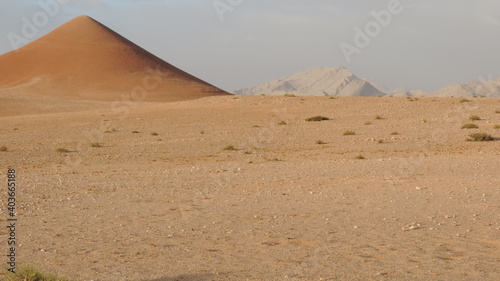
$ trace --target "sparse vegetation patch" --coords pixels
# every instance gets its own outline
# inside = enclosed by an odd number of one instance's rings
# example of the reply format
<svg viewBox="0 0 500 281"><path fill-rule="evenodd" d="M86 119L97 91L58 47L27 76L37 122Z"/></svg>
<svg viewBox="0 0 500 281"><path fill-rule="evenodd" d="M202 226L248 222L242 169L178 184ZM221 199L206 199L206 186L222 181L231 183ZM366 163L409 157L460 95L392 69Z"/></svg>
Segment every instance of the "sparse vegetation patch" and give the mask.
<svg viewBox="0 0 500 281"><path fill-rule="evenodd" d="M6 146L0 146L0 152L6 152L8 149Z"/></svg>
<svg viewBox="0 0 500 281"><path fill-rule="evenodd" d="M19 269L14 273L9 272L3 280L8 281L68 281L68 279L60 277L55 275L42 272L34 266L24 266Z"/></svg>
<svg viewBox="0 0 500 281"><path fill-rule="evenodd" d="M70 152L68 149L64 148L57 148L56 151L62 153L66 153Z"/></svg>
<svg viewBox="0 0 500 281"><path fill-rule="evenodd" d="M94 142L89 145L92 147L102 147L103 145L101 143L97 142Z"/></svg>
<svg viewBox="0 0 500 281"><path fill-rule="evenodd" d="M477 121L482 119L480 117L476 115L473 115L469 117L469 120L473 121Z"/></svg>
<svg viewBox="0 0 500 281"><path fill-rule="evenodd" d="M475 129L479 128L476 124L468 123L466 124L465 124L460 128L463 129Z"/></svg>
<svg viewBox="0 0 500 281"><path fill-rule="evenodd" d="M348 130L343 133L344 136L349 136L357 134L353 131Z"/></svg>
<svg viewBox="0 0 500 281"><path fill-rule="evenodd" d="M225 150L232 151L237 149L233 146L233 145L229 145L225 147L222 149Z"/></svg>
<svg viewBox="0 0 500 281"><path fill-rule="evenodd" d="M306 121L311 122L317 122L321 121L330 120L328 117L322 116L315 116L313 117L307 118Z"/></svg>
<svg viewBox="0 0 500 281"><path fill-rule="evenodd" d="M468 141L472 141L476 142L483 141L493 141L494 139L492 136L486 133L474 133L469 135L469 138L465 139Z"/></svg>

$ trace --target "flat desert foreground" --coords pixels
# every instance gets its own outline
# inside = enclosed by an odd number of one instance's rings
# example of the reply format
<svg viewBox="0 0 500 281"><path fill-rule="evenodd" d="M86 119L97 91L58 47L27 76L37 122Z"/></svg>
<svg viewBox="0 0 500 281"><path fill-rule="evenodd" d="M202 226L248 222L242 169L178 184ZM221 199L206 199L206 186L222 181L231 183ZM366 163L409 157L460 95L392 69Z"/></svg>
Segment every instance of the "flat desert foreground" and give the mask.
<svg viewBox="0 0 500 281"><path fill-rule="evenodd" d="M45 270L76 280L190 281L225 280L500 280L500 131L493 126L500 123L500 99L420 98L354 98L239 96L222 96L170 103L124 103L119 107L107 101L73 101L2 94L0 98L0 146L6 146L8 151L0 152L0 177L5 184L8 168L16 168L18 180L18 263L34 264ZM475 132L487 132L497 139L489 142L466 142L467 135ZM330 117L326 122L305 122L306 118L319 115ZM6 228L2 226L0 243L6 247ZM460 129L465 123L475 123L480 129ZM1 216L5 226L7 215L3 206ZM470 115L478 115L482 120L470 121ZM2 204L6 205L6 192L2 192Z"/></svg>

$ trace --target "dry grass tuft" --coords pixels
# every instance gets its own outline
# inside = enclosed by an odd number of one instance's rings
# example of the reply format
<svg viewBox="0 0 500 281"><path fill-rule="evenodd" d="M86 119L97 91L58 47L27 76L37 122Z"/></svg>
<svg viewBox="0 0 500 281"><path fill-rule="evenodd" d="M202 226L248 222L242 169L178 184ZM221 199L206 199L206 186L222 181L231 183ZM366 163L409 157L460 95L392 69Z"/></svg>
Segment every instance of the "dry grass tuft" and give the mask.
<svg viewBox="0 0 500 281"><path fill-rule="evenodd" d="M315 116L313 117L307 118L306 121L311 122L317 122L321 121L330 120L328 117L322 116Z"/></svg>
<svg viewBox="0 0 500 281"><path fill-rule="evenodd" d="M14 273L9 272L2 280L9 281L68 281L68 279L60 277L55 275L42 272L34 266L25 266L19 269Z"/></svg>
<svg viewBox="0 0 500 281"><path fill-rule="evenodd" d="M466 141L481 142L489 141L493 141L494 139L492 136L486 133L476 133L468 135L470 136L466 140Z"/></svg>
<svg viewBox="0 0 500 281"><path fill-rule="evenodd" d="M468 124L464 124L461 128L462 129L475 129L479 128L478 125L470 123L466 123Z"/></svg>

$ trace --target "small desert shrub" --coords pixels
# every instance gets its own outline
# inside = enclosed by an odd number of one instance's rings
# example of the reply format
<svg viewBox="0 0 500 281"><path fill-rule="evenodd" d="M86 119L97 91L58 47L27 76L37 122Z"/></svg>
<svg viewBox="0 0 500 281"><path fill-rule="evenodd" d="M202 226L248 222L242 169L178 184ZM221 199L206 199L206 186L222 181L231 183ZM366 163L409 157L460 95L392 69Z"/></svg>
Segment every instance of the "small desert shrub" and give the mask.
<svg viewBox="0 0 500 281"><path fill-rule="evenodd" d="M135 130L131 132L134 134L139 134L139 131Z"/></svg>
<svg viewBox="0 0 500 281"><path fill-rule="evenodd" d="M494 139L492 136L486 133L474 133L469 135L469 138L467 138L467 141L493 141Z"/></svg>
<svg viewBox="0 0 500 281"><path fill-rule="evenodd" d="M66 153L70 152L68 149L64 148L57 148L56 151L62 153Z"/></svg>
<svg viewBox="0 0 500 281"><path fill-rule="evenodd" d="M331 96L330 95L329 99L337 99L337 97Z"/></svg>
<svg viewBox="0 0 500 281"><path fill-rule="evenodd" d="M366 158L362 155L359 155L357 156L353 159L362 160Z"/></svg>
<svg viewBox="0 0 500 281"><path fill-rule="evenodd" d="M0 152L6 152L8 149L6 146L0 146Z"/></svg>
<svg viewBox="0 0 500 281"><path fill-rule="evenodd" d="M292 94L284 94L284 97L296 97L296 95Z"/></svg>
<svg viewBox="0 0 500 281"><path fill-rule="evenodd" d="M153 136L157 136L160 135L156 132L151 132L150 135Z"/></svg>
<svg viewBox="0 0 500 281"><path fill-rule="evenodd" d="M462 103L469 102L471 101L465 98L464 98L459 101Z"/></svg>
<svg viewBox="0 0 500 281"><path fill-rule="evenodd" d="M260 126L258 125L253 125L252 128L260 128Z"/></svg>
<svg viewBox="0 0 500 281"><path fill-rule="evenodd" d="M232 151L237 149L233 146L233 145L229 145L225 147L222 149L225 150Z"/></svg>
<svg viewBox="0 0 500 281"><path fill-rule="evenodd" d="M321 145L324 144L325 144L325 142L321 140L317 140L316 143L317 144Z"/></svg>
<svg viewBox="0 0 500 281"><path fill-rule="evenodd" d="M465 124L460 128L463 129L475 129L479 128L476 124L468 123L466 124Z"/></svg>
<svg viewBox="0 0 500 281"><path fill-rule="evenodd" d="M102 144L98 142L94 142L89 145L92 147L102 147Z"/></svg>
<svg viewBox="0 0 500 281"><path fill-rule="evenodd" d="M496 110L495 113L500 114L500 110Z"/></svg>
<svg viewBox="0 0 500 281"><path fill-rule="evenodd" d="M395 131L396 132L391 132L390 135L399 135L399 133Z"/></svg>
<svg viewBox="0 0 500 281"><path fill-rule="evenodd" d="M496 129L500 129L500 125L494 125L494 127L492 128Z"/></svg>
<svg viewBox="0 0 500 281"><path fill-rule="evenodd" d="M384 140L383 139L379 139L378 142L380 144L384 142Z"/></svg>
<svg viewBox="0 0 500 281"><path fill-rule="evenodd" d="M316 116L308 118L307 117L306 121L310 122L314 121L315 122L327 120L331 120L327 117L323 116Z"/></svg>
<svg viewBox="0 0 500 281"><path fill-rule="evenodd" d="M348 136L355 135L355 132L353 131L348 130L343 133L344 136Z"/></svg>
<svg viewBox="0 0 500 281"><path fill-rule="evenodd" d="M376 115L375 118L377 120L383 120L384 118L380 115Z"/></svg>
<svg viewBox="0 0 500 281"><path fill-rule="evenodd" d="M280 125L286 125L288 124L284 121L281 121L277 124Z"/></svg>
<svg viewBox="0 0 500 281"><path fill-rule="evenodd" d="M249 155L253 153L250 151L245 151L244 154Z"/></svg>
<svg viewBox="0 0 500 281"><path fill-rule="evenodd" d="M480 117L476 115L473 115L469 117L469 120L473 121L477 121L482 119Z"/></svg>
<svg viewBox="0 0 500 281"><path fill-rule="evenodd" d="M16 273L11 273L9 272L3 280L8 281L68 281L68 279L62 278L57 276L53 274L49 274L42 272L34 266L25 266L18 269Z"/></svg>
<svg viewBox="0 0 500 281"><path fill-rule="evenodd" d="M372 122L365 122L364 126L365 125L372 125Z"/></svg>

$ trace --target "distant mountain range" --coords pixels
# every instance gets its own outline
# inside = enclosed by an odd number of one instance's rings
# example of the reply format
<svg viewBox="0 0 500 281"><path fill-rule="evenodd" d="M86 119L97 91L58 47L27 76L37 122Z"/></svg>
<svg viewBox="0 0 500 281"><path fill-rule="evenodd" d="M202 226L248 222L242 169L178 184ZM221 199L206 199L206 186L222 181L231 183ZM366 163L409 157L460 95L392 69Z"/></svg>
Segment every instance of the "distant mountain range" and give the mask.
<svg viewBox="0 0 500 281"><path fill-rule="evenodd" d="M389 96L410 96L421 97L425 96L446 97L471 97L475 96L490 97L500 97L500 78L492 81L484 82L474 81L462 84L455 84L435 91L427 92L419 90L410 90L400 89L390 90L375 81L371 81L359 78L344 67L333 68L329 67L318 67L297 73L289 77L262 83L251 87L234 91L234 94L241 95L280 95L291 94L299 96Z"/></svg>

